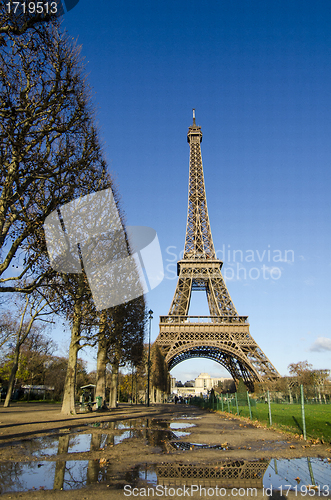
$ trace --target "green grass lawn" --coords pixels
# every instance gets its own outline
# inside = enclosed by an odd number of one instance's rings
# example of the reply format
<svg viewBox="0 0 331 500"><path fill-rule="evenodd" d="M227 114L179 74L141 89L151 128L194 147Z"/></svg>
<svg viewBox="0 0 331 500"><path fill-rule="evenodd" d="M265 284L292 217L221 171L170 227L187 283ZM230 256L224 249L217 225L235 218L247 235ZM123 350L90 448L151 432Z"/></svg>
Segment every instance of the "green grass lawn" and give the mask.
<svg viewBox="0 0 331 500"><path fill-rule="evenodd" d="M331 405L311 404L305 406L306 427L307 439L316 438L322 439L327 443L331 443ZM301 404L283 404L271 403L272 424L280 429L299 434L303 433L301 408ZM257 406L252 408L252 412L253 420L257 419L262 422L269 424L268 405L263 403L258 403ZM249 411L247 406L243 407L239 407L239 412L240 416L249 417ZM232 407L232 413L236 414L236 407Z"/></svg>

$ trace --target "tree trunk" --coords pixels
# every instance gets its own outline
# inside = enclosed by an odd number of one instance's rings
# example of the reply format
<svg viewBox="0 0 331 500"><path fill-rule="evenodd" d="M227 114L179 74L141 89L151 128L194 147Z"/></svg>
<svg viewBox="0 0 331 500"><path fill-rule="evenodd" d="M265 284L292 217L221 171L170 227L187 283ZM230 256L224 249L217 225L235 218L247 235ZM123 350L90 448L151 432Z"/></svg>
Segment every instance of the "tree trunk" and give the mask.
<svg viewBox="0 0 331 500"><path fill-rule="evenodd" d="M113 432L109 434L108 435L106 443L107 446L114 446L115 444L115 435ZM111 422L109 422L109 430L111 431L115 431L115 422L113 421Z"/></svg>
<svg viewBox="0 0 331 500"><path fill-rule="evenodd" d="M96 396L101 396L104 403L106 395L106 375L107 353L106 343L105 339L100 339L98 344L97 363L96 389Z"/></svg>
<svg viewBox="0 0 331 500"><path fill-rule="evenodd" d="M132 368L131 375L131 405L135 404L134 403L134 375L133 370Z"/></svg>
<svg viewBox="0 0 331 500"><path fill-rule="evenodd" d="M67 415L72 414L76 414L75 405L76 376L77 362L77 355L80 348L79 344L80 336L80 328L82 316L81 303L77 302L75 305L75 311L71 334L71 341L69 351L68 363L64 389L62 408L61 412Z"/></svg>
<svg viewBox="0 0 331 500"><path fill-rule="evenodd" d="M5 401L4 406L5 408L10 406L10 400L13 392L15 381L16 375L18 368L20 349L20 345L18 344L15 349L14 354L13 364L10 376L9 381L6 398Z"/></svg>
<svg viewBox="0 0 331 500"><path fill-rule="evenodd" d="M13 365L10 376L9 381L6 398L5 400L4 407L10 407L10 401L14 387L16 375L18 369L20 350L22 343L27 336L30 330L34 320L35 316L32 317L24 334L21 340L21 336L23 324L24 319L28 305L28 298L27 296L25 306L23 312L21 316L19 328L16 334L16 344L15 348L13 361Z"/></svg>
<svg viewBox="0 0 331 500"><path fill-rule="evenodd" d="M99 464L99 460L95 460L93 459L88 461L87 475L86 480L86 485L93 485L97 483L98 483L99 468L100 466Z"/></svg>
<svg viewBox="0 0 331 500"><path fill-rule="evenodd" d="M110 389L110 397L109 404L110 408L116 408L117 404L117 393L118 377L118 373L119 367L117 362L114 362L112 366L111 380Z"/></svg>
<svg viewBox="0 0 331 500"><path fill-rule="evenodd" d="M150 391L149 398L150 404L156 403L155 402L155 400L156 390L154 386L154 385L151 384L150 387Z"/></svg>
<svg viewBox="0 0 331 500"><path fill-rule="evenodd" d="M63 488L64 479L66 468L66 461L61 460L57 460L56 463L54 480L53 487L54 490L62 490ZM58 454L68 453L69 444L69 434L64 435L59 437Z"/></svg>
<svg viewBox="0 0 331 500"><path fill-rule="evenodd" d="M32 381L29 382L31 382L29 387L27 401L29 404L30 398L32 384Z"/></svg>
<svg viewBox="0 0 331 500"><path fill-rule="evenodd" d="M62 408L61 412L68 415L71 414L76 414L75 405L76 376L77 360L77 354L79 349L79 345L74 341L72 341L69 348L69 354L67 370L65 382L64 387L64 394L63 399Z"/></svg>

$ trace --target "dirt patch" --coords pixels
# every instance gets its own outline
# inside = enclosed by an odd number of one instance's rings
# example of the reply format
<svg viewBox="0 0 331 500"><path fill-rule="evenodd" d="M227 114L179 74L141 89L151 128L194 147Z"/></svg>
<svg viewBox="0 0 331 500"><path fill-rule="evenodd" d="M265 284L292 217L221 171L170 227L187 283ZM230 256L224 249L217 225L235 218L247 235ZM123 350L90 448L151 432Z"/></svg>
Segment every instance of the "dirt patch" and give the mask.
<svg viewBox="0 0 331 500"><path fill-rule="evenodd" d="M40 462L40 467L50 461L89 461L91 471L94 464L111 466L112 487L107 489L107 484L91 480L91 485L78 490L62 491L49 491L4 494L2 498L38 498L85 499L96 498L100 499L125 498L122 490L116 490L124 486L128 474L143 465L147 471L150 465L164 462L171 463L209 464L225 460L262 460L304 457L330 457L330 448L325 445L306 442L291 435L268 429L260 424L255 424L226 413L207 412L194 407L170 404L149 407L123 405L109 412L82 414L66 417L61 414L59 406L38 404L16 404L7 409L0 408L0 465L11 462ZM70 450L65 436L74 436L74 447ZM174 420L185 425L179 432L173 426ZM195 426L184 427L189 423Z"/></svg>

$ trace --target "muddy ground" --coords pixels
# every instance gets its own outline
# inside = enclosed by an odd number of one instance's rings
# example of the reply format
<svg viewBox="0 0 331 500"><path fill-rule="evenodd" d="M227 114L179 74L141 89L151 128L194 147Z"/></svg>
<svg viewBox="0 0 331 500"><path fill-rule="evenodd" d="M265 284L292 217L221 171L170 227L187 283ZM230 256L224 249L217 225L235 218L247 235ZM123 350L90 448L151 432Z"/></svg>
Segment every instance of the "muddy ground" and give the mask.
<svg viewBox="0 0 331 500"><path fill-rule="evenodd" d="M255 424L228 414L204 411L194 407L173 404L157 405L149 407L123 405L109 412L81 414L70 416L62 416L59 405L17 403L8 409L0 408L0 465L10 462L16 462L50 460L64 461L75 460L88 460L111 468L112 481L92 484L79 490L61 491L54 490L4 494L2 498L28 498L32 500L40 498L63 499L108 499L127 498L122 489L126 480L125 471L132 471L140 465L148 470L149 464L172 463L210 465L220 461L278 459L305 457L316 457L327 458L331 456L330 445L315 444L290 435L268 429L260 424ZM74 433L91 433L91 428L95 438L107 435L107 443L100 449L71 453L62 452L60 448L55 456L35 457L29 444L38 437L49 436L61 436ZM175 449L173 445L162 439L162 430L172 421L194 424L194 428L184 429L189 435L180 437L179 441L187 444L185 449ZM111 438L117 432L114 427L120 423L125 426L129 419L134 419L132 428L139 430L129 438L115 445ZM201 449L193 443L210 445L216 448ZM159 429L159 433L147 440L147 433Z"/></svg>

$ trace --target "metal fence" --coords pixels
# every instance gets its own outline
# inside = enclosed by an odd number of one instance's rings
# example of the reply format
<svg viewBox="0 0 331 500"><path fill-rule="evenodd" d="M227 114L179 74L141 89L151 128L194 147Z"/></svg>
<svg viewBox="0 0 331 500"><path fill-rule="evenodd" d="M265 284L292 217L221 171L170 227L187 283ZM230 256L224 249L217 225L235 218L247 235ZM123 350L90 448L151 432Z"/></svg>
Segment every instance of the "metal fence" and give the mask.
<svg viewBox="0 0 331 500"><path fill-rule="evenodd" d="M330 397L316 400L312 398L308 399L304 393L304 388L301 384L300 389L299 397L292 397L290 401L284 397L279 393L272 393L268 391L262 396L258 397L252 397L248 393L220 394L222 395L210 394L208 398L198 397L191 398L188 403L199 407L203 409L225 412L265 423L268 426L274 426L286 431L294 432L304 439L318 439L323 442L331 443L331 410Z"/></svg>

